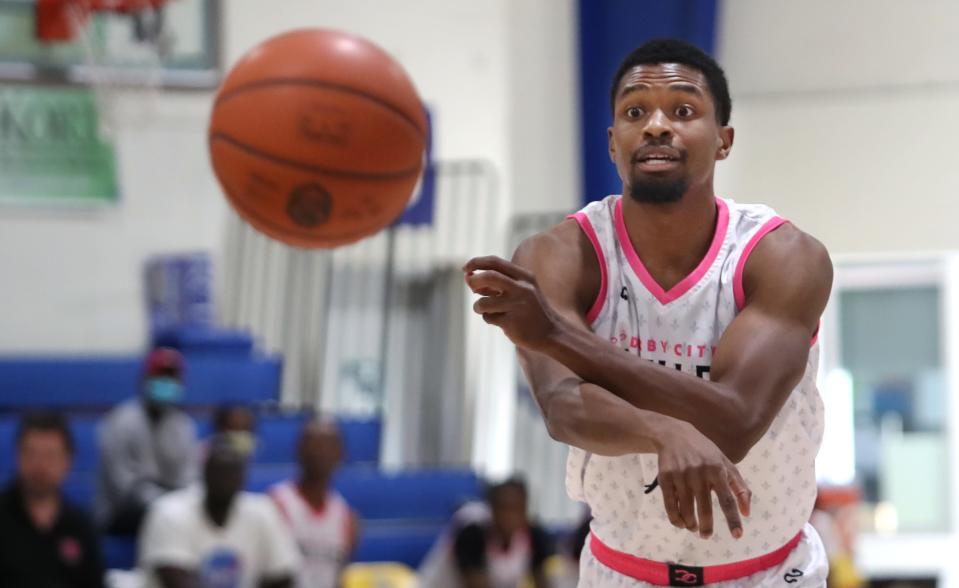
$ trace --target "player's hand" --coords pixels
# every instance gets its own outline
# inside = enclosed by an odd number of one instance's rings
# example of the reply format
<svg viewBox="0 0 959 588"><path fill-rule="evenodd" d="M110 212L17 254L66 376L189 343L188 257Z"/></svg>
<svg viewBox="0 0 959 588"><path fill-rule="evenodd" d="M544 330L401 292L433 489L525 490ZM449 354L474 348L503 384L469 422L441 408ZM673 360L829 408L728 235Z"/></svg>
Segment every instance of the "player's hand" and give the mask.
<svg viewBox="0 0 959 588"><path fill-rule="evenodd" d="M743 535L743 524L741 516L749 516L751 493L736 467L715 444L688 423L679 422L662 441L659 453L659 469L658 480L668 518L674 526L697 532L705 539L713 534L713 509L712 494L715 493L732 536L738 539Z"/></svg>
<svg viewBox="0 0 959 588"><path fill-rule="evenodd" d="M545 299L538 288L535 277L529 270L496 256L472 258L463 268L466 273L466 283L473 292L482 296L473 305L474 311L482 316L487 323L500 327L515 345L535 350L541 348L556 331L562 320Z"/></svg>

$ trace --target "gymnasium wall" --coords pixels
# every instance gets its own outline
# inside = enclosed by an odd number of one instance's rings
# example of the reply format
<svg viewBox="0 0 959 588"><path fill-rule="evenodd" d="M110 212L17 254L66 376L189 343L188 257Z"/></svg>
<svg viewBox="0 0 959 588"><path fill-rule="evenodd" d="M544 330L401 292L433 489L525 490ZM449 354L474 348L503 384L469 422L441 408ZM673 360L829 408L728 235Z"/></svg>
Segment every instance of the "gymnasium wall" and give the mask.
<svg viewBox="0 0 959 588"><path fill-rule="evenodd" d="M825 242L833 254L959 249L955 218L959 210L959 167L956 162L959 110L959 4L946 0L905 3L888 0L807 1L727 0L721 5L717 53L729 77L734 100L733 124L738 132L731 158L718 166L717 191L739 201L764 201Z"/></svg>
<svg viewBox="0 0 959 588"><path fill-rule="evenodd" d="M121 123L115 140L123 198L119 206L98 211L27 210L7 207L0 216L0 267L4 271L0 295L0 353L33 353L56 352L99 353L128 351L142 346L146 333L140 274L143 262L150 254L198 250L220 253L226 208L209 167L204 137L212 93L165 93L157 97L152 119L140 118L135 96L119 100L120 112L132 114ZM375 0L284 0L282 9L264 10L261 0L231 0L223 3L224 62L231 64L256 41L286 29L307 26L339 27L366 35L399 57L411 73L436 119L435 150L438 158L488 158L508 179L507 51L509 35L505 1L429 0L386 2ZM536 0L541 8L549 2Z"/></svg>
<svg viewBox="0 0 959 588"><path fill-rule="evenodd" d="M208 94L163 95L157 99L154 119L142 119L130 100L123 100L117 105L131 117L119 127L115 140L119 179L123 191L119 206L95 210L32 210L5 206L0 215L0 309L0 353L41 353L46 352L97 353L126 352L140 348L146 337L141 274L143 261L152 253L212 250L220 244L226 204L218 193L208 166L203 125L210 105Z"/></svg>

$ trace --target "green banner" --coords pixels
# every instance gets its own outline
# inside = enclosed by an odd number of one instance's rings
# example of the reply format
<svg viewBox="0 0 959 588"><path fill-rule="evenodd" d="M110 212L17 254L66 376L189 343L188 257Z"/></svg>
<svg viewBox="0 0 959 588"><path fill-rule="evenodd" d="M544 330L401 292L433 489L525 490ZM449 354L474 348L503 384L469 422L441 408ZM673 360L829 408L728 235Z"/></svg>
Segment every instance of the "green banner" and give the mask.
<svg viewBox="0 0 959 588"><path fill-rule="evenodd" d="M21 202L25 204L113 204L119 197L114 146L100 134L96 99L91 91L82 89L61 89L30 87L0 87L0 200Z"/></svg>

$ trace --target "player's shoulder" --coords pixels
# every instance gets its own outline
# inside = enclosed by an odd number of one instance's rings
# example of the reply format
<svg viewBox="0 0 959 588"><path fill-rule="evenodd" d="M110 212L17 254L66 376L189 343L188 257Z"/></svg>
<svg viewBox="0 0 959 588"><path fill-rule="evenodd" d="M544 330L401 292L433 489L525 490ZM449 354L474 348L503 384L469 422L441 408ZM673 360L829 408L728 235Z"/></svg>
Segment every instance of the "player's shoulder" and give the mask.
<svg viewBox="0 0 959 588"><path fill-rule="evenodd" d="M758 265L781 270L790 267L794 268L801 267L815 272L832 273L832 263L826 246L813 236L792 224L787 222L763 237L758 243L750 258L760 262Z"/></svg>
<svg viewBox="0 0 959 588"><path fill-rule="evenodd" d="M291 480L283 480L270 485L265 494L274 501L287 499L291 494L295 492L294 484L296 483Z"/></svg>
<svg viewBox="0 0 959 588"><path fill-rule="evenodd" d="M574 253L582 249L584 244L588 246L589 241L574 219L566 219L561 222L526 238L519 245L514 254L514 258L530 259L537 258L550 258L558 252Z"/></svg>
<svg viewBox="0 0 959 588"><path fill-rule="evenodd" d="M513 262L528 269L533 272L541 288L555 295L567 293L575 297L578 306L588 308L595 298L600 287L602 272L597 255L589 239L574 219L567 219L562 222L527 238L518 246L513 256Z"/></svg>
<svg viewBox="0 0 959 588"><path fill-rule="evenodd" d="M150 506L150 510L156 519L168 521L173 520L179 522L196 512L198 506L201 502L202 492L198 486L191 486L169 492L156 499Z"/></svg>
<svg viewBox="0 0 959 588"><path fill-rule="evenodd" d="M785 223L775 230L768 233L759 241L747 260L743 276L743 285L747 303L758 294L765 300L777 300L784 304L810 304L817 307L825 304L832 286L833 276L833 266L827 249L819 240L790 223Z"/></svg>

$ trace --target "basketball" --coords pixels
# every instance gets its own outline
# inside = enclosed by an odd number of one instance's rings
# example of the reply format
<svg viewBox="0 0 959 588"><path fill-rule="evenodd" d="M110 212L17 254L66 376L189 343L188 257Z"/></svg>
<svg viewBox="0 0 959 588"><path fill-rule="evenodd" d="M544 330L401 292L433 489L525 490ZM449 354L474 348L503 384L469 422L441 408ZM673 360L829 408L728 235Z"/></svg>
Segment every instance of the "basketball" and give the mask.
<svg viewBox="0 0 959 588"><path fill-rule="evenodd" d="M361 37L339 31L306 28L272 37L246 53L227 75L216 95L208 135L212 167L232 207L254 228L276 240L301 248L329 248L361 240L391 224L406 208L422 171L427 137L427 116L416 90L403 68L387 52Z"/></svg>

